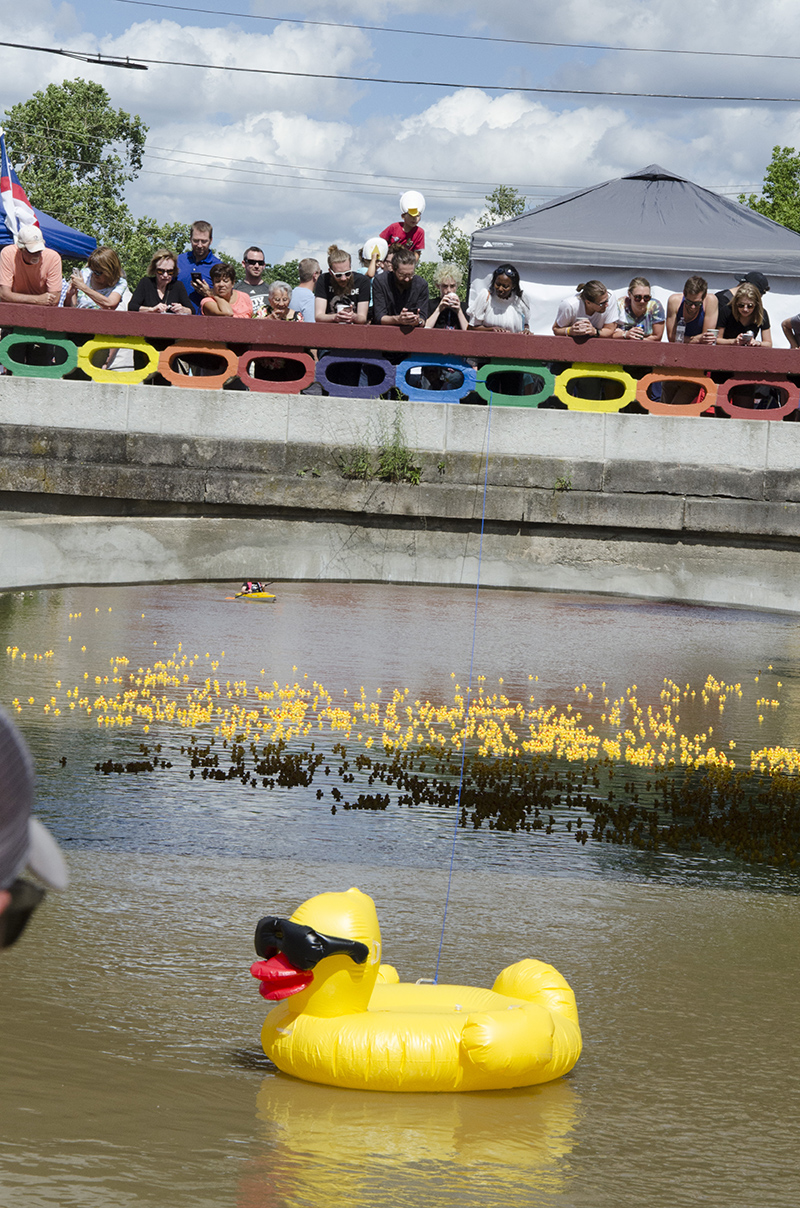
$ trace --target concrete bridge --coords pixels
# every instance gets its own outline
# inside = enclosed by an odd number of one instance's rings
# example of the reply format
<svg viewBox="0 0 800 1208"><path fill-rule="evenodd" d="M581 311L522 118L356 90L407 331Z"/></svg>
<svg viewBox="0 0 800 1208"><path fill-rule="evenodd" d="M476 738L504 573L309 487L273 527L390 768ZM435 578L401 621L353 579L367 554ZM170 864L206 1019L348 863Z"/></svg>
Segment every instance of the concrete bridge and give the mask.
<svg viewBox="0 0 800 1208"><path fill-rule="evenodd" d="M800 612L800 424L750 418L616 413L609 402L573 401L581 410L317 396L289 392L206 389L199 377L187 388L17 375L0 377L0 588L201 579L323 579L473 585L478 575L483 586L607 593ZM683 371L687 376L744 374L745 380L782 381L796 395L794 353L593 341L590 354L599 374ZM573 341L476 333L415 333L413 344L401 331L325 329L325 344L343 351L495 357L499 364L523 357L533 365L586 364ZM214 320L54 311L44 316L43 331L97 335L97 323L121 341L134 332L165 344L211 338L242 350L240 321ZM419 482L346 477L399 431L419 470ZM321 336L294 325L268 353L304 351ZM0 307L0 322L20 324L20 308ZM274 339L275 323L265 323L260 340Z"/></svg>

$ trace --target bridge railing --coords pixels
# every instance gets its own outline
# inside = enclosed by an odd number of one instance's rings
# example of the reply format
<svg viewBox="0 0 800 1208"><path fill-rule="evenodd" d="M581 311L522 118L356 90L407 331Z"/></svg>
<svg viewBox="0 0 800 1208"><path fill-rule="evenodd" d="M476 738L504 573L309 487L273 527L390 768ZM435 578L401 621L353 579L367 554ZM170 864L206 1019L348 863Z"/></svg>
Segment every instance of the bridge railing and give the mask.
<svg viewBox="0 0 800 1208"><path fill-rule="evenodd" d="M741 418L777 420L796 417L800 404L800 350L660 343L578 337L528 336L480 331L403 330L395 327L308 324L161 314L124 313L0 304L0 365L13 376L67 378L136 385L155 380L184 389L234 388L273 393L297 394L315 383L327 394L368 399L395 389L413 401L470 402L522 407L561 406L575 411L616 412L626 408L658 414L694 416L724 413ZM126 359L118 355L115 368L104 367L111 349L129 350Z"/></svg>

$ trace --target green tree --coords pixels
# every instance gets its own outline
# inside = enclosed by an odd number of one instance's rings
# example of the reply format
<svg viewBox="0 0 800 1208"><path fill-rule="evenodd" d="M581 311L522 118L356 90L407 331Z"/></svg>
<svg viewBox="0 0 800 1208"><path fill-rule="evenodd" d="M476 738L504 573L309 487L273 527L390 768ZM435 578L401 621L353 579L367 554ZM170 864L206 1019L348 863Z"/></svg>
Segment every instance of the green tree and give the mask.
<svg viewBox="0 0 800 1208"><path fill-rule="evenodd" d="M525 211L527 199L512 186L500 185L485 197L486 207L477 222L477 229L485 229L508 219L517 217ZM446 222L437 243L438 252L443 261L455 263L467 274L469 263L470 237L457 223L454 216Z"/></svg>
<svg viewBox="0 0 800 1208"><path fill-rule="evenodd" d="M470 246L469 236L459 227L454 218L450 218L444 225L437 241L437 250L442 261L448 263L454 263L459 266L465 275L468 269Z"/></svg>
<svg viewBox="0 0 800 1208"><path fill-rule="evenodd" d="M265 266L264 281L271 284L274 281L279 280L284 282L289 285L294 289L299 283L299 261L295 259L281 263L272 264L268 263Z"/></svg>
<svg viewBox="0 0 800 1208"><path fill-rule="evenodd" d="M486 209L479 218L477 225L478 229L485 229L503 221L520 216L526 209L526 198L511 186L499 185L489 194L485 196Z"/></svg>
<svg viewBox="0 0 800 1208"><path fill-rule="evenodd" d="M793 147L773 146L771 161L767 168L760 198L755 194L739 195L739 202L795 231L800 232L800 156Z"/></svg>
<svg viewBox="0 0 800 1208"><path fill-rule="evenodd" d="M129 217L129 223L120 242L113 244L120 258L125 276L132 291L145 274L153 255L159 248L164 247L179 254L190 241L190 225L181 223L160 225L153 219L146 217L135 220Z"/></svg>
<svg viewBox="0 0 800 1208"><path fill-rule="evenodd" d="M9 155L20 175L32 203L63 222L95 236L100 243L120 248L132 219L124 198L125 185L140 173L148 128L139 117L112 108L107 91L97 83L77 79L50 86L6 111L5 126Z"/></svg>
<svg viewBox="0 0 800 1208"><path fill-rule="evenodd" d="M420 260L416 269L417 274L425 279L428 285L432 295L438 296L438 287L434 286L433 275L437 266L437 262Z"/></svg>

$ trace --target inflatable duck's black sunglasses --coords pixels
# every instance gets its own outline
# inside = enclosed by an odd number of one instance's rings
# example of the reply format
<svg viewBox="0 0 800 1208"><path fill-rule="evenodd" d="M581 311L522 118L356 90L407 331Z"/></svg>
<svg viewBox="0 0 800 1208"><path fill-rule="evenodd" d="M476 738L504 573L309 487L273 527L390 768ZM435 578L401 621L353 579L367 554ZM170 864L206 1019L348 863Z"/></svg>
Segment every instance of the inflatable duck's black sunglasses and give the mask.
<svg viewBox="0 0 800 1208"><path fill-rule="evenodd" d="M260 958L268 960L280 953L296 968L305 972L309 971L323 958L334 955L347 955L357 964L364 964L369 954L368 946L358 941L320 934L308 926L292 922L288 919L267 915L258 921L255 932L255 951Z"/></svg>

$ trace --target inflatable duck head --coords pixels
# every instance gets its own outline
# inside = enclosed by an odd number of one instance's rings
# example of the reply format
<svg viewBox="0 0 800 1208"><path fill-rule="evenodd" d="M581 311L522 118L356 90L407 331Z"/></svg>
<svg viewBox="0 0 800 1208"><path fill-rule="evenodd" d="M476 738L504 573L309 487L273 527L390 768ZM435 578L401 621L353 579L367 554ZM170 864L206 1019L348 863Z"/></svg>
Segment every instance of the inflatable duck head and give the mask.
<svg viewBox="0 0 800 1208"><path fill-rule="evenodd" d="M288 919L267 915L256 925L255 950L261 959L251 966L251 974L261 981L260 994L272 1003L292 997L293 1012L327 1017L366 1011L378 975L381 951L380 930L374 904L371 898L354 887L343 893L324 893L307 900Z"/></svg>

